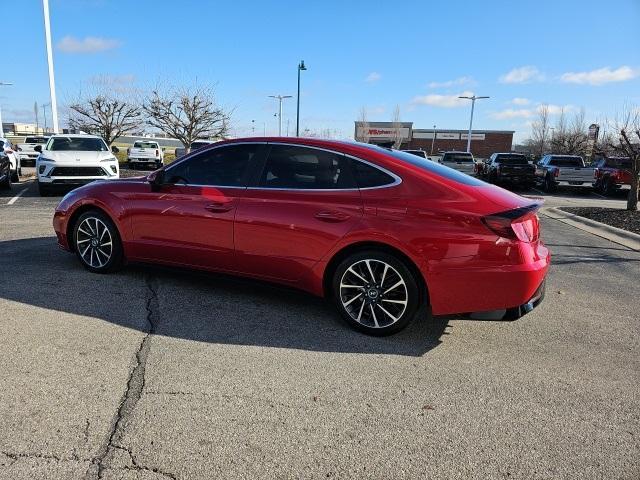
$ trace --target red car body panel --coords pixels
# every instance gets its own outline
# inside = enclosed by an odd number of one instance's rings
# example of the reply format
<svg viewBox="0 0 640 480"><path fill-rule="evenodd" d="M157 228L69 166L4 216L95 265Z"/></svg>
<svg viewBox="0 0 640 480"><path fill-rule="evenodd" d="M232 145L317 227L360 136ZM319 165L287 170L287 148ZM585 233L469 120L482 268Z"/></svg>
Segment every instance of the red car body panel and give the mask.
<svg viewBox="0 0 640 480"><path fill-rule="evenodd" d="M412 261L426 285L432 310L435 315L504 309L520 306L529 301L543 283L550 260L550 253L539 238L531 242L502 238L485 226L482 217L533 204L530 200L489 184L475 185L461 183L389 155L383 150L352 143L308 139L252 138L218 143L206 148L215 148L226 143L254 142L285 143L326 149L368 161L397 175L402 181L393 186L365 189L315 191L237 187L229 188L168 185L155 192L145 177L89 184L72 192L62 200L56 211L53 223L61 248L72 250L69 239L71 220L86 208L96 207L105 211L119 228L126 260L158 263L225 272L266 279L293 286L323 296L325 272L332 259L344 249L357 244L381 244L398 251Z"/></svg>

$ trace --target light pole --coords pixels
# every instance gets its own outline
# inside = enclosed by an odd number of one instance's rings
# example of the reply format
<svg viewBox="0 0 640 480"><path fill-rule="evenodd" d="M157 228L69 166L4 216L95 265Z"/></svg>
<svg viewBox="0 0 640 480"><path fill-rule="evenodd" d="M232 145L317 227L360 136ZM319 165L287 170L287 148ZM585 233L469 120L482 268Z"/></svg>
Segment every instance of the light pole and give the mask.
<svg viewBox="0 0 640 480"><path fill-rule="evenodd" d="M436 136L436 126L434 123L433 130L433 135L432 139L430 155L433 155L434 145L435 140Z"/></svg>
<svg viewBox="0 0 640 480"><path fill-rule="evenodd" d="M0 109L0 137L4 137L4 134L2 121L2 117L1 106ZM10 86L14 84L7 82L0 82L0 86Z"/></svg>
<svg viewBox="0 0 640 480"><path fill-rule="evenodd" d="M292 96L288 95L273 95L268 97L273 98L280 100L279 101L279 112L278 116L279 122L279 126L278 135L282 137L282 118L283 104L283 100L287 98L292 98Z"/></svg>
<svg viewBox="0 0 640 480"><path fill-rule="evenodd" d="M472 96L459 96L458 98L471 100L472 104L471 109L470 122L467 143L467 149L466 151L470 153L471 140L473 120L475 101L479 99L487 99L491 97L487 96L478 96L474 95Z"/></svg>
<svg viewBox="0 0 640 480"><path fill-rule="evenodd" d="M44 21L48 66L50 91L52 112L53 132L55 134L59 133L58 125L57 106L57 102L55 88L55 83L52 51L49 12L49 0L43 0Z"/></svg>
<svg viewBox="0 0 640 480"><path fill-rule="evenodd" d="M297 104L296 127L296 137L299 137L299 127L300 105L300 85L301 71L306 71L307 69L302 59L298 66L297 73L298 73L297 78Z"/></svg>

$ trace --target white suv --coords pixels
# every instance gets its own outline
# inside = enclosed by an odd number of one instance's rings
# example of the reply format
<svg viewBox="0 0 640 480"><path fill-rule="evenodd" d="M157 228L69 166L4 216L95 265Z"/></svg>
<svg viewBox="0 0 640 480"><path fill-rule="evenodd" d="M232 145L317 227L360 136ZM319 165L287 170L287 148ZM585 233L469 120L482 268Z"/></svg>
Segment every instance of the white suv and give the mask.
<svg viewBox="0 0 640 480"><path fill-rule="evenodd" d="M36 161L36 171L40 196L47 196L55 186L74 185L81 185L96 180L110 180L119 178L119 166L117 160L101 137L89 135L70 135L61 134L50 137L44 148L39 145L34 148L40 153Z"/></svg>

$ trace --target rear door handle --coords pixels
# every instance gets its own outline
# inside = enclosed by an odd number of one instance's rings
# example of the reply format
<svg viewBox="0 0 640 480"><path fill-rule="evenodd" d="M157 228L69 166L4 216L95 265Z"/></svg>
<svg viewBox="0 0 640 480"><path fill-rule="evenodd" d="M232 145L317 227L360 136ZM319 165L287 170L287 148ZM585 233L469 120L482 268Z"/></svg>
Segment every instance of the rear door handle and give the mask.
<svg viewBox="0 0 640 480"><path fill-rule="evenodd" d="M351 217L347 214L342 212L334 211L322 211L317 213L314 217L322 221L329 222L342 222L347 220Z"/></svg>
<svg viewBox="0 0 640 480"><path fill-rule="evenodd" d="M221 202L217 203L212 203L205 206L204 208L209 211L215 213L222 213L227 212L233 209L233 205L231 203L227 202L223 203L224 202Z"/></svg>

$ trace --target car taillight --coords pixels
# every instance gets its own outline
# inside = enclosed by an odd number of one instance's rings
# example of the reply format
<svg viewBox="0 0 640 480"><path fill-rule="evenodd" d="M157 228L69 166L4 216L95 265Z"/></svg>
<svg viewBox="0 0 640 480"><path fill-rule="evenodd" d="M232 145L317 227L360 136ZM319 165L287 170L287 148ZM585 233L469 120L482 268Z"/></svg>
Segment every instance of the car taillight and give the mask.
<svg viewBox="0 0 640 480"><path fill-rule="evenodd" d="M159 151L160 150L156 149L155 154L156 157L159 157Z"/></svg>
<svg viewBox="0 0 640 480"><path fill-rule="evenodd" d="M556 169L554 172L554 176L557 177L559 177L560 173L560 169Z"/></svg>
<svg viewBox="0 0 640 480"><path fill-rule="evenodd" d="M528 243L538 240L540 232L537 211L540 205L533 205L483 217L482 221L490 230L500 237L515 240L519 240Z"/></svg>
<svg viewBox="0 0 640 480"><path fill-rule="evenodd" d="M6 153L10 154L13 153L13 150L9 149L6 149L5 152Z"/></svg>
<svg viewBox="0 0 640 480"><path fill-rule="evenodd" d="M599 178L600 174L599 169L597 168L595 169L594 170L594 177L595 179Z"/></svg>

